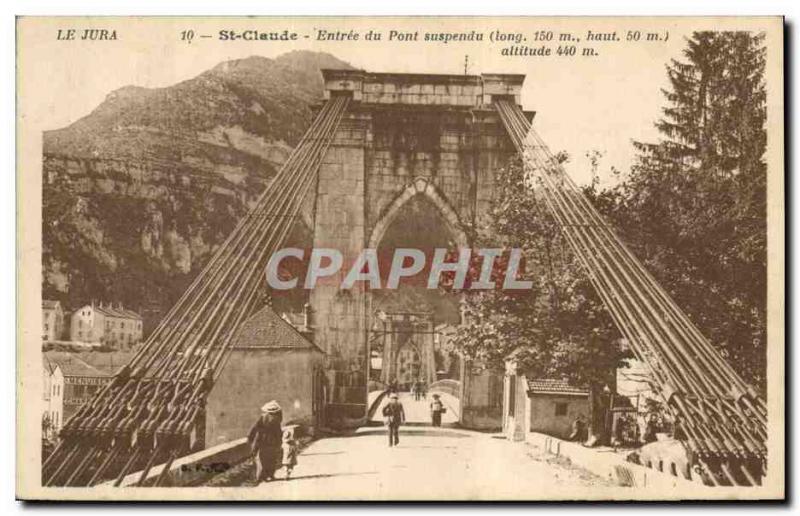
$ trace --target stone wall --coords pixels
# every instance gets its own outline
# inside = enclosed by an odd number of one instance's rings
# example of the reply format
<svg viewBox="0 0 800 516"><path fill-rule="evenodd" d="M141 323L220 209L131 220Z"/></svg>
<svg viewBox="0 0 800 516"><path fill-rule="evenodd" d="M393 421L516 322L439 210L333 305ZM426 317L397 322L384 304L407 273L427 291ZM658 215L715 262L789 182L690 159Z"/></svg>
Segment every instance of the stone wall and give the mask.
<svg viewBox="0 0 800 516"><path fill-rule="evenodd" d="M313 381L314 369L322 366L322 353L306 350L242 349L232 349L228 362L209 396L206 407L205 442L206 447L211 447L246 436L259 415L261 405L275 399L283 408L283 425L294 423L314 426L313 399Z"/></svg>
<svg viewBox="0 0 800 516"><path fill-rule="evenodd" d="M578 415L582 415L585 421L589 421L588 396L555 395L547 394L529 394L530 403L528 431L538 432L558 437L563 439L568 438L572 430L572 424ZM566 414L560 415L555 415L556 407L559 403L566 404Z"/></svg>
<svg viewBox="0 0 800 516"><path fill-rule="evenodd" d="M497 398L503 396L503 378L502 373L475 367L470 363L463 360L461 370L461 425L466 428L482 430L497 430L503 427L503 400Z"/></svg>

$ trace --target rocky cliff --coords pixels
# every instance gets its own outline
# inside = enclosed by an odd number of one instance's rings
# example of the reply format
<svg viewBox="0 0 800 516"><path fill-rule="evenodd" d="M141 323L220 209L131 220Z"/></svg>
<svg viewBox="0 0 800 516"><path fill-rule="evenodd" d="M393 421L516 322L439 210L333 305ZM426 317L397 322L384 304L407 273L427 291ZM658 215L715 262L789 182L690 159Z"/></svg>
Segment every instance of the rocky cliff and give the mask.
<svg viewBox="0 0 800 516"><path fill-rule="evenodd" d="M43 296L58 299L73 308L92 299L114 301L143 312L149 323L157 319L175 300L279 168L312 119L312 106L321 99L323 88L320 68L350 68L347 64L326 53L294 52L272 59L257 57L225 62L189 80L164 88L150 89L130 86L114 91L89 115L62 129L46 132L43 139ZM295 241L308 237L302 231L294 233Z"/></svg>

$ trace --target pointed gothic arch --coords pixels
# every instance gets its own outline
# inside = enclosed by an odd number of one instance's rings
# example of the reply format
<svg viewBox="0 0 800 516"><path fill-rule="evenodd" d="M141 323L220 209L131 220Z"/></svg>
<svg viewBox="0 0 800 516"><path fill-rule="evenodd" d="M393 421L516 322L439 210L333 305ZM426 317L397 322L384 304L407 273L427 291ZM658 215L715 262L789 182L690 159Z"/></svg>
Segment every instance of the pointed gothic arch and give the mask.
<svg viewBox="0 0 800 516"><path fill-rule="evenodd" d="M418 177L411 182L383 211L379 219L371 231L367 247L373 249L378 247L386 232L406 204L418 195L425 196L438 210L459 247L468 247L468 239L457 213L432 182L426 178Z"/></svg>

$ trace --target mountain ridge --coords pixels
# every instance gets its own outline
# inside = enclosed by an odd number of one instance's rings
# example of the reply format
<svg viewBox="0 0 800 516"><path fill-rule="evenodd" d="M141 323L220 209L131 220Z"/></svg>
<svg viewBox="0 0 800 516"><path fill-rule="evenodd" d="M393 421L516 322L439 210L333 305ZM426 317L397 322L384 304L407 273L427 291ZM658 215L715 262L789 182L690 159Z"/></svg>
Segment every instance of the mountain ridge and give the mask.
<svg viewBox="0 0 800 516"><path fill-rule="evenodd" d="M59 299L72 309L93 299L120 302L137 309L152 323L172 304L284 162L312 120L314 105L322 100L323 86L320 68L353 68L330 54L296 50L273 59L255 56L223 62L193 77L170 86L151 88L129 85L114 90L91 112L65 127L43 133L43 297ZM292 238L308 238L300 228Z"/></svg>

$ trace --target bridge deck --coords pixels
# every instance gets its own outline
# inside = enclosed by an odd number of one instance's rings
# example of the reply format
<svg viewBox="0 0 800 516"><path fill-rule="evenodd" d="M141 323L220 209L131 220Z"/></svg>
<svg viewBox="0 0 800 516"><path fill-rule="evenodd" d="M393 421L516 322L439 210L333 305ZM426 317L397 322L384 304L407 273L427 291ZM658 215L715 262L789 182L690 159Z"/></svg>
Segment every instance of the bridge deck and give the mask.
<svg viewBox="0 0 800 516"><path fill-rule="evenodd" d="M431 424L431 419L429 405L432 400L430 393L427 398L416 402L410 393L403 392L399 394L400 401L403 405L407 423L412 424ZM459 407L459 400L449 394L436 392L441 396L441 400L447 409L441 420L443 425L453 424L458 422ZM382 409L389 401L388 397L385 397L376 411L373 416L371 422L376 423L383 423Z"/></svg>
<svg viewBox="0 0 800 516"><path fill-rule="evenodd" d="M307 499L315 500L392 499L426 500L431 499L523 499L556 497L560 492L563 496L577 488L596 487L599 496L611 483L584 470L556 461L532 447L482 433L446 428L412 426L402 427L398 447L388 448L386 430L382 427L364 427L351 436L322 439L313 443L301 453L291 479L285 480L285 469L277 473L278 480L251 487L266 500Z"/></svg>

